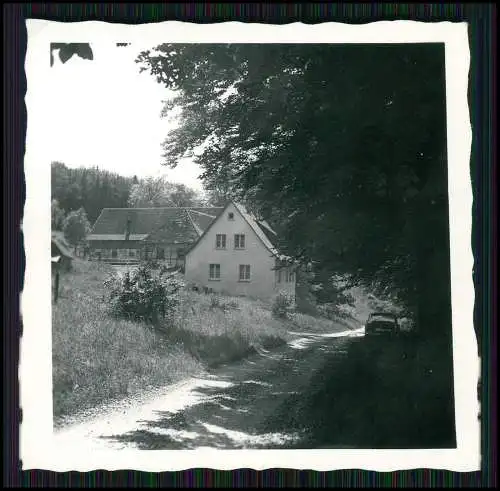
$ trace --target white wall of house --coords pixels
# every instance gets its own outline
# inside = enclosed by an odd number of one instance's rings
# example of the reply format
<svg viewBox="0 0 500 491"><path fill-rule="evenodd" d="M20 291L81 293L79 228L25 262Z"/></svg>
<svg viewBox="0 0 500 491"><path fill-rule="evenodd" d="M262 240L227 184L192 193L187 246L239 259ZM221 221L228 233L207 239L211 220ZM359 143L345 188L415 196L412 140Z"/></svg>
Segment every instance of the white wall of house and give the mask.
<svg viewBox="0 0 500 491"><path fill-rule="evenodd" d="M235 206L230 204L193 249L186 256L185 276L187 281L193 282L211 288L216 291L234 295L243 295L256 298L269 299L280 290L284 290L294 294L295 290L295 280L293 275L293 281L278 283L278 272L274 270L275 264L275 258L255 233L248 223L239 213ZM243 234L245 238L245 246L241 249L235 249L235 234ZM220 265L220 279L210 278L210 264ZM250 276L248 280L240 278L240 265L250 265ZM218 248L216 242L218 234L225 235L225 248ZM229 219L231 213L234 219Z"/></svg>

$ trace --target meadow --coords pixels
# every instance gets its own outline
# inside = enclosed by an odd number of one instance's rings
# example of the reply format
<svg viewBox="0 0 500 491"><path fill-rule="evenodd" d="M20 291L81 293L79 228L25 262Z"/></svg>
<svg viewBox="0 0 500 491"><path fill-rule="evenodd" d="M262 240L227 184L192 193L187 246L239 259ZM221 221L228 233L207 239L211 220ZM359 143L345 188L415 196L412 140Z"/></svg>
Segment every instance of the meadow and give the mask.
<svg viewBox="0 0 500 491"><path fill-rule="evenodd" d="M110 265L74 259L72 271L61 275L59 300L52 306L53 354L53 390L54 416L56 421L100 405L157 388L164 387L186 378L204 373L207 369L246 357L262 348L269 349L289 341L294 331L331 332L345 329L345 325L299 313L292 313L286 318L276 318L272 313L271 303L247 298L198 293L184 289L179 292L178 304L172 315L156 324L115 318L109 310L105 280L116 271Z"/></svg>

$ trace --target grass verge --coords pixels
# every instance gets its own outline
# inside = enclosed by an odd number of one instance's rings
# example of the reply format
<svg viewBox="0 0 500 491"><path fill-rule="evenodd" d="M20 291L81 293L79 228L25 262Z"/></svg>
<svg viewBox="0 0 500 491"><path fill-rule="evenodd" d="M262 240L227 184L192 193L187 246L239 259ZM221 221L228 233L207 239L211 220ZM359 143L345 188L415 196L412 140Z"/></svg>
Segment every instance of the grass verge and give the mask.
<svg viewBox="0 0 500 491"><path fill-rule="evenodd" d="M289 331L328 332L341 330L345 327L325 319L320 319L302 314L293 314L287 319L277 319L273 317L270 306L264 302L241 297L237 298L181 291L178 308L171 320L155 328L145 323L116 319L110 315L105 300L106 292L102 282L115 270L109 265L75 260L73 270L61 276L60 296L57 304L53 305L53 396L56 424L64 418L111 401L125 398L147 390L166 386L182 379L202 373L205 369L240 359L262 349L270 349L286 342L291 336Z"/></svg>
<svg viewBox="0 0 500 491"><path fill-rule="evenodd" d="M168 339L174 343L180 343L196 359L211 367L243 358L254 352L260 348L269 349L285 342L289 336L288 331L291 325L289 321L274 318L265 303L241 297L237 298L215 295L208 295L187 291L182 291L179 308L173 324L165 327Z"/></svg>
<svg viewBox="0 0 500 491"><path fill-rule="evenodd" d="M168 343L151 328L146 325L112 318L108 313L104 301L103 280L111 270L107 266L75 260L73 271L61 276L61 293L57 304L52 306L53 352L53 392L54 414L56 421L61 418L114 399L119 399L145 390L170 384L192 374L199 373L203 368L197 360L187 355L180 345Z"/></svg>

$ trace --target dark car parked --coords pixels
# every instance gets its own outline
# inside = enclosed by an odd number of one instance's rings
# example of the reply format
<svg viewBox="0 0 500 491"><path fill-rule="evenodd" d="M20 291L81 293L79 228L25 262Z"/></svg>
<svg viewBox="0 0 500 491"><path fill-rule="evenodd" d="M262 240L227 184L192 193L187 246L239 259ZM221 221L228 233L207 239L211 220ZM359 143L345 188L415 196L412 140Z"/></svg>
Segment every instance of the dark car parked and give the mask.
<svg viewBox="0 0 500 491"><path fill-rule="evenodd" d="M384 335L396 335L400 333L400 328L397 316L391 313L379 312L370 314L367 321L365 325L365 336Z"/></svg>

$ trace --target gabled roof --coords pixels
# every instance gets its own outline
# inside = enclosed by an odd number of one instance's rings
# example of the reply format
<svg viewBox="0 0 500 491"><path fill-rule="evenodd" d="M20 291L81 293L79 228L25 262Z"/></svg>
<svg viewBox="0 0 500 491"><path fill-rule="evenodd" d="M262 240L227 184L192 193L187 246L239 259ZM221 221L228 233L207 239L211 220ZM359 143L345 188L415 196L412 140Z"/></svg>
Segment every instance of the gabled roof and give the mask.
<svg viewBox="0 0 500 491"><path fill-rule="evenodd" d="M233 204L246 221L266 247L273 255L278 256L279 254L275 244L277 238L276 233L272 230L268 224L264 225L263 222L259 222L252 214L248 212L242 204L233 202Z"/></svg>
<svg viewBox="0 0 500 491"><path fill-rule="evenodd" d="M222 208L208 208L204 207L188 208L170 207L168 208L104 208L95 223L87 240L124 240L128 221L130 235L128 240L143 240L150 237L152 233L163 234L170 227L175 227L176 223L186 234L186 241L181 236L175 239L182 242L191 242L193 230L196 238L200 235L213 219ZM198 230L193 226L189 217L196 214L205 217L197 222ZM181 224L189 224L185 229Z"/></svg>
<svg viewBox="0 0 500 491"><path fill-rule="evenodd" d="M184 209L177 214L167 219L164 223L154 230L147 236L147 240L152 241L167 241L174 244L182 244L191 243L197 240L199 236L203 233L203 230L199 230L193 223L190 217L188 210Z"/></svg>
<svg viewBox="0 0 500 491"><path fill-rule="evenodd" d="M201 240L208 232L211 227L224 212L231 203L242 216L255 233L266 248L278 259L282 259L285 257L279 254L277 247L277 235L267 222L259 220L246 210L244 206L231 200L227 203L225 207L221 209L217 216L208 226L196 242L192 245L188 251L188 253L192 251Z"/></svg>
<svg viewBox="0 0 500 491"><path fill-rule="evenodd" d="M213 208L211 212L205 211L201 211L197 209L191 209L187 210L190 219L201 236L203 233L210 225L224 208L222 207L220 208Z"/></svg>

